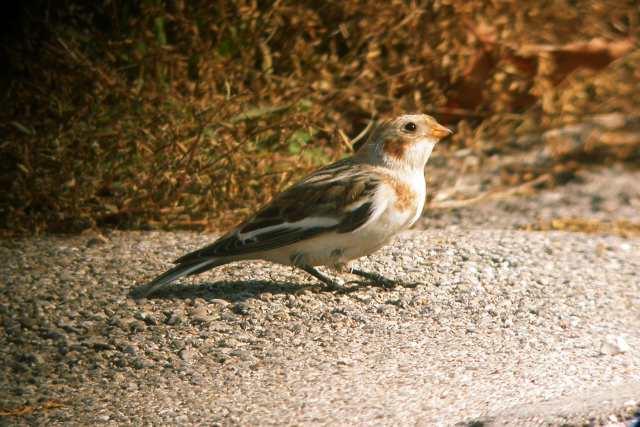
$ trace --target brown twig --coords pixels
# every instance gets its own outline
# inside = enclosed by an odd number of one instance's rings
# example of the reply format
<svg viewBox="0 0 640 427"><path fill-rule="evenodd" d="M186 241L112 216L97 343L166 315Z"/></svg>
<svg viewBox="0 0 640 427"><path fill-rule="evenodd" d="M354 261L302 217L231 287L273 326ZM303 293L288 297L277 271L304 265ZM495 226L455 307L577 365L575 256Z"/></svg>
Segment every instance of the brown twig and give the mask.
<svg viewBox="0 0 640 427"><path fill-rule="evenodd" d="M487 200L501 199L526 192L538 185L551 181L553 177L551 174L545 174L526 182L518 186L513 188L488 191L472 198L460 200L446 200L438 202L432 202L428 207L432 209L451 209L465 207Z"/></svg>

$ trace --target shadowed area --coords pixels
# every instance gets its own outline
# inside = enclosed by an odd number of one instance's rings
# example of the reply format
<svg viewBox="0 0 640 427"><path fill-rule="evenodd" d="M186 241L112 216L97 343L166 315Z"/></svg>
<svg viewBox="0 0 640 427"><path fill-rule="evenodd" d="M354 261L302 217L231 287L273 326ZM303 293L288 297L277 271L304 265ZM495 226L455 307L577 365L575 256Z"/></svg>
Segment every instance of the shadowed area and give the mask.
<svg viewBox="0 0 640 427"><path fill-rule="evenodd" d="M348 281L338 290L328 290L323 283L312 283L278 282L263 280L251 280L249 281L222 281L209 283L205 281L198 284L186 284L174 283L165 286L146 298L155 299L177 299L200 298L205 300L218 299L224 299L230 302L236 302L258 297L263 293L278 294L298 294L306 290L314 292L323 292L339 294L347 294L368 287L375 287L385 289L386 287L374 282L358 280ZM141 298L147 289L147 285L142 285L134 288L128 293L131 298ZM419 286L418 282L398 282L395 286L407 288Z"/></svg>

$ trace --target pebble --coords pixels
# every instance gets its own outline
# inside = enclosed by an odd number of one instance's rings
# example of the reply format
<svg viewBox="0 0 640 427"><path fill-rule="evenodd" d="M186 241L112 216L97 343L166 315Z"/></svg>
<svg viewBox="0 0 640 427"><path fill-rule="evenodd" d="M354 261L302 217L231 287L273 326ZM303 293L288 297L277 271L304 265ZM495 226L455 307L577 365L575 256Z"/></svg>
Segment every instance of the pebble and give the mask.
<svg viewBox="0 0 640 427"><path fill-rule="evenodd" d="M179 352L179 356L184 362L191 363L195 357L195 353L192 349L186 348L184 349L183 349Z"/></svg>
<svg viewBox="0 0 640 427"><path fill-rule="evenodd" d="M108 350L112 350L116 348L114 346L103 339L93 339L89 344L92 348L98 351Z"/></svg>
<svg viewBox="0 0 640 427"><path fill-rule="evenodd" d="M181 324L183 322L182 313L178 311L172 311L166 318L166 319L165 323L172 326Z"/></svg>
<svg viewBox="0 0 640 427"><path fill-rule="evenodd" d="M249 304L245 302L241 302L234 305L233 309L234 313L241 315L248 315L250 311L250 306Z"/></svg>
<svg viewBox="0 0 640 427"><path fill-rule="evenodd" d="M195 323L207 324L215 320L214 316L210 315L206 306L199 306L191 311L191 320Z"/></svg>
<svg viewBox="0 0 640 427"><path fill-rule="evenodd" d="M59 329L49 329L44 332L43 336L47 338L59 341L65 340L68 338L67 337L63 330Z"/></svg>
<svg viewBox="0 0 640 427"><path fill-rule="evenodd" d="M200 305L190 311L190 315L193 317L204 317L209 315L209 313L207 307L203 305Z"/></svg>
<svg viewBox="0 0 640 427"><path fill-rule="evenodd" d="M138 347L134 345L127 345L123 347L122 352L127 354L133 356L137 355L139 351Z"/></svg>
<svg viewBox="0 0 640 427"><path fill-rule="evenodd" d="M135 358L132 364L134 368L139 369L143 369L152 367L154 365L154 361L148 358Z"/></svg>
<svg viewBox="0 0 640 427"><path fill-rule="evenodd" d="M153 313L149 312L137 312L134 317L137 319L144 321L147 325L157 325L157 322Z"/></svg>
<svg viewBox="0 0 640 427"><path fill-rule="evenodd" d="M396 307L392 305L384 304L380 304L376 306L376 311L381 314L386 314L388 315L394 313L396 309Z"/></svg>
<svg viewBox="0 0 640 427"><path fill-rule="evenodd" d="M174 420L176 425L184 425L188 423L189 421L189 417L186 415L183 414L181 415L176 416Z"/></svg>
<svg viewBox="0 0 640 427"><path fill-rule="evenodd" d="M128 324L130 332L143 332L146 328L147 327L145 322L138 320L133 320Z"/></svg>
<svg viewBox="0 0 640 427"><path fill-rule="evenodd" d="M45 363L45 359L41 354L37 353L24 353L18 356L18 361L26 366L32 366L41 365Z"/></svg>
<svg viewBox="0 0 640 427"><path fill-rule="evenodd" d="M270 292L264 292L260 295L260 299L263 301L269 302L270 301L273 299L273 294ZM222 300L215 300L218 301L223 301L228 304L226 301ZM223 305L223 307L225 306L227 305ZM213 299L212 302L214 301Z"/></svg>
<svg viewBox="0 0 640 427"><path fill-rule="evenodd" d="M630 351L630 346L626 341L623 336L617 336L609 335L601 342L600 353L608 355L613 355L622 354Z"/></svg>
<svg viewBox="0 0 640 427"><path fill-rule="evenodd" d="M250 351L243 349L237 349L230 352L229 355L233 356L245 361L252 359L252 356Z"/></svg>

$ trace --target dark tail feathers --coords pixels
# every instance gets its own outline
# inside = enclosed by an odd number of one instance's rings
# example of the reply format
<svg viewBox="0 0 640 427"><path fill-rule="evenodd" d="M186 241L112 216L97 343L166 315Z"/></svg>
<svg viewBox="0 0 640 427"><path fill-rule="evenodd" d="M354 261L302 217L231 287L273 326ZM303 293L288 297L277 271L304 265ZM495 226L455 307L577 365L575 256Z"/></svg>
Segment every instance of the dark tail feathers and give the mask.
<svg viewBox="0 0 640 427"><path fill-rule="evenodd" d="M218 259L199 259L181 263L172 268L156 278L145 286L145 289L140 291L140 297L147 297L153 294L160 288L182 277L195 274L198 274L218 266L227 263Z"/></svg>

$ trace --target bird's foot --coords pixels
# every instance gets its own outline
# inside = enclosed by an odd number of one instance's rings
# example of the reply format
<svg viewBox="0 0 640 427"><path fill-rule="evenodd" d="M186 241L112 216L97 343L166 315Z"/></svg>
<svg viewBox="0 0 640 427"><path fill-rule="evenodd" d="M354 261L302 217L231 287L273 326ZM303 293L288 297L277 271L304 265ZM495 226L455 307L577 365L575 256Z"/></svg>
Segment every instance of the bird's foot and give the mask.
<svg viewBox="0 0 640 427"><path fill-rule="evenodd" d="M337 281L326 275L322 273L315 268L311 266L305 265L298 265L297 267L303 270L311 275L320 281L324 285L325 289L333 291L340 291L344 289L343 285Z"/></svg>
<svg viewBox="0 0 640 427"><path fill-rule="evenodd" d="M362 277L366 279L370 282L378 285L384 288L392 288L396 287L399 283L395 280L389 279L377 273L373 272L369 272L361 270L356 269L352 269L350 272L355 275ZM352 281L347 283L365 284L363 281Z"/></svg>

